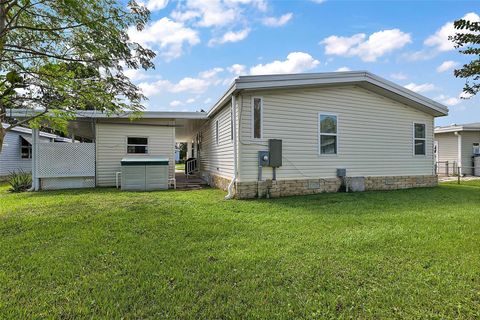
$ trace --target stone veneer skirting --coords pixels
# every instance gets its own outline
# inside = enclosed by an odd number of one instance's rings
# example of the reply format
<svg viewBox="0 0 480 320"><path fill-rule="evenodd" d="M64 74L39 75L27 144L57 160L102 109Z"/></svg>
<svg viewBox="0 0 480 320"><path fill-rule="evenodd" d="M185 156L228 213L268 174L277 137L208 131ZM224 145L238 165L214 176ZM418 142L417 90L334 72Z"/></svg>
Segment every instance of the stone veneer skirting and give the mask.
<svg viewBox="0 0 480 320"><path fill-rule="evenodd" d="M262 198L269 196L271 198L298 195L305 195L329 192L337 192L341 189L342 182L340 178L326 178L324 179L306 179L284 180L272 180L248 182L237 182L235 186L235 197L239 199ZM366 191L381 190L389 190L404 189L422 187L433 187L438 185L438 177L435 175L417 175L415 176L390 176L364 177L364 185ZM224 190L227 190L231 180L232 179L209 173L204 176L208 181L210 186Z"/></svg>
<svg viewBox="0 0 480 320"><path fill-rule="evenodd" d="M297 195L306 195L327 192L336 192L340 190L341 186L341 179L337 178L327 178L325 179L312 179L280 180L274 181L270 180L255 182L240 182L236 183L236 198L241 199L264 197L268 196L272 198ZM390 190L423 187L430 187L437 186L439 178L435 175L421 175L419 176L391 176L369 177L364 177L365 190Z"/></svg>

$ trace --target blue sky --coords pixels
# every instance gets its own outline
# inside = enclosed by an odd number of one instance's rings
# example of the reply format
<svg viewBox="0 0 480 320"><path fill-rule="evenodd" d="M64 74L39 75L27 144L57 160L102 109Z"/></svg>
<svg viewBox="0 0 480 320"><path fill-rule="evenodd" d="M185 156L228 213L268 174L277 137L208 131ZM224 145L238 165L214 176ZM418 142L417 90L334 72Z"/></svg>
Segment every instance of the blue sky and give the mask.
<svg viewBox="0 0 480 320"><path fill-rule="evenodd" d="M437 125L480 121L480 109L479 98L461 99L464 80L453 77L453 69L468 61L468 57L461 55L448 40L448 35L452 33L452 21L466 16L471 20L479 20L478 1L374 1L370 2L321 0L285 1L261 0L193 0L179 1L157 0L142 0L152 13L151 21L145 30L141 32L131 29L129 33L131 38L154 50L158 54L154 61L157 69L146 71L130 70L126 73L144 92L149 98L146 104L148 110L196 111L201 109L208 110L236 76L251 74L306 72L325 72L343 70L367 70L447 105L450 110L450 116L436 119Z"/></svg>

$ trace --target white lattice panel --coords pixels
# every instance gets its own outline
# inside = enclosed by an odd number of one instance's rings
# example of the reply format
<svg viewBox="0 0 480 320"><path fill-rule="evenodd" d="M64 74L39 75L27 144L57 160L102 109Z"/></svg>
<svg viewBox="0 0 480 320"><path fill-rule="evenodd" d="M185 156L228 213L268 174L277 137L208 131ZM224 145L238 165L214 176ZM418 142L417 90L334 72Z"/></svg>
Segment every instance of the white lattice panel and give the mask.
<svg viewBox="0 0 480 320"><path fill-rule="evenodd" d="M37 174L39 178L72 177L95 177L95 143L38 143Z"/></svg>

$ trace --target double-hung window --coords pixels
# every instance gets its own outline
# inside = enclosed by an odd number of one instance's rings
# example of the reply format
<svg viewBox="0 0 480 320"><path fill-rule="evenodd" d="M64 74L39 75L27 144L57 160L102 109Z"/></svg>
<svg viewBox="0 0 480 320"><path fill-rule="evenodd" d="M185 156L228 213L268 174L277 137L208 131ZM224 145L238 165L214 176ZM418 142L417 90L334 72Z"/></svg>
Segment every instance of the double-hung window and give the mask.
<svg viewBox="0 0 480 320"><path fill-rule="evenodd" d="M414 123L414 155L425 155L426 153L426 125L421 123Z"/></svg>
<svg viewBox="0 0 480 320"><path fill-rule="evenodd" d="M263 102L262 98L258 97L254 97L252 100L253 128L253 138L256 139L261 139L263 136L263 118Z"/></svg>
<svg viewBox="0 0 480 320"><path fill-rule="evenodd" d="M333 155L337 154L338 142L338 135L337 116L329 114L319 114L319 150L320 154L325 155Z"/></svg>
<svg viewBox="0 0 480 320"><path fill-rule="evenodd" d="M147 154L148 152L148 138L144 137L127 137L127 153L130 154Z"/></svg>

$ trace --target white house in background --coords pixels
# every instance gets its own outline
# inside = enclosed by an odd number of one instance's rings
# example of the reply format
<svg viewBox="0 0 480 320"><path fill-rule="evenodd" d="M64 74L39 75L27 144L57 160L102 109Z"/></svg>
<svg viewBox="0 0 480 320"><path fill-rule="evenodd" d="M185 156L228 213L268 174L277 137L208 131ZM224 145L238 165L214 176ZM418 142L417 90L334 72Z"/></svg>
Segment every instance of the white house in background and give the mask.
<svg viewBox="0 0 480 320"><path fill-rule="evenodd" d="M455 124L435 128L436 159L438 163L438 170L439 174L446 174L448 169L448 174L455 174L459 173L463 175L470 175L474 174L474 155L480 155L480 121L479 123Z"/></svg>
<svg viewBox="0 0 480 320"><path fill-rule="evenodd" d="M32 130L24 127L16 127L7 132L4 140L2 150L0 154L0 179L8 176L11 172L20 171L30 172L32 168ZM71 141L69 140L50 133L44 132L39 132L39 140L43 142L58 142ZM2 127L6 128L10 125L2 123Z"/></svg>
<svg viewBox="0 0 480 320"><path fill-rule="evenodd" d="M259 76L242 76L234 80L230 87L208 112L145 112L140 119L130 120L127 115L111 116L93 112L81 112L71 126L77 135L92 139L96 144L89 163L94 164L94 186L113 186L120 181L134 180L144 186L149 184L148 164L145 160L134 170L130 168L127 175L122 176L122 159L134 156L137 162L139 156L168 160L168 177L172 182L175 177L174 164L175 142L188 142L188 158L194 157L187 165L188 170L194 171L211 185L228 191L228 197L247 198L266 196L279 196L338 191L343 184L356 190L379 190L431 186L437 185L433 147L434 118L448 114L447 107L396 84L365 71L349 72L275 75ZM25 115L24 110L17 115Z"/></svg>

